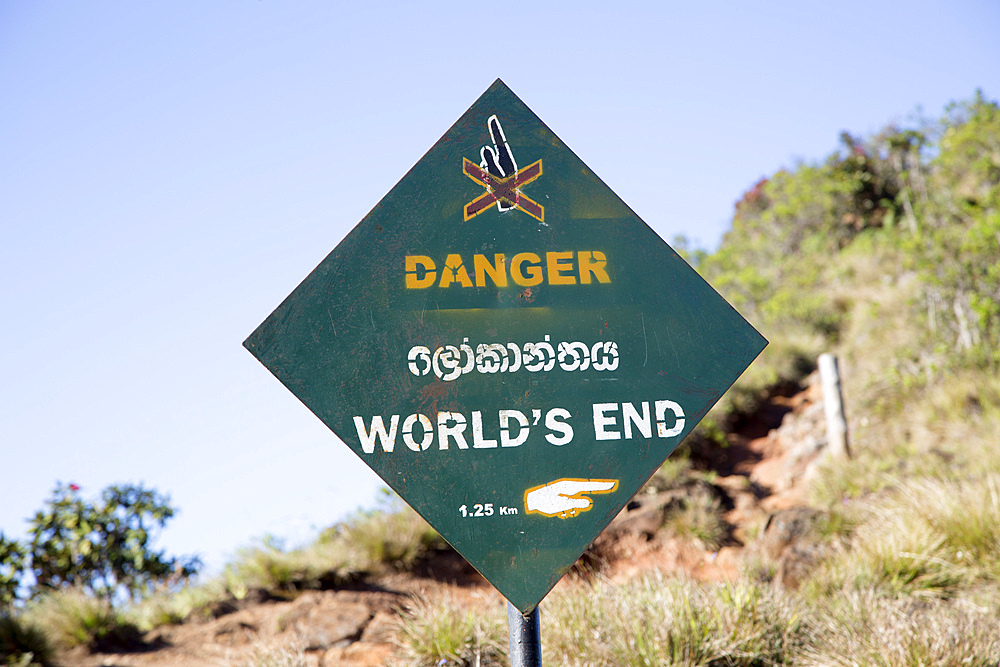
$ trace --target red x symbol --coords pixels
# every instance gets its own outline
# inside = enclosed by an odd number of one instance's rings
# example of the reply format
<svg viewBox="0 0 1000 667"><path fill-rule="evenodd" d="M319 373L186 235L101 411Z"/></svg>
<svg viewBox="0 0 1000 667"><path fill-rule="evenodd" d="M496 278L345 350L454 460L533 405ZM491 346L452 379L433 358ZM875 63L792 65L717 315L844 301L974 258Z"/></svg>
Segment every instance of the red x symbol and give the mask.
<svg viewBox="0 0 1000 667"><path fill-rule="evenodd" d="M542 175L542 161L539 160L507 177L494 176L485 169L463 157L463 173L480 185L486 188L486 192L467 204L464 209L464 220L467 221L484 211L497 201L516 207L540 221L544 221L544 207L523 194L519 188L535 180Z"/></svg>

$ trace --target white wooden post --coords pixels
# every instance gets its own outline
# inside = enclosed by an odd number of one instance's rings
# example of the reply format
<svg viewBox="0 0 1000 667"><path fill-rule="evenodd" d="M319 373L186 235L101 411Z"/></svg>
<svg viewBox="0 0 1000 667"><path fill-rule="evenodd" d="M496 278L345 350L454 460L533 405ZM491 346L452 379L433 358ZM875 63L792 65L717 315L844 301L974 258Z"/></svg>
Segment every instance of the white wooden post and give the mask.
<svg viewBox="0 0 1000 667"><path fill-rule="evenodd" d="M850 454L846 421L837 358L833 354L825 353L818 358L827 428L827 434L830 452L834 457L849 458Z"/></svg>

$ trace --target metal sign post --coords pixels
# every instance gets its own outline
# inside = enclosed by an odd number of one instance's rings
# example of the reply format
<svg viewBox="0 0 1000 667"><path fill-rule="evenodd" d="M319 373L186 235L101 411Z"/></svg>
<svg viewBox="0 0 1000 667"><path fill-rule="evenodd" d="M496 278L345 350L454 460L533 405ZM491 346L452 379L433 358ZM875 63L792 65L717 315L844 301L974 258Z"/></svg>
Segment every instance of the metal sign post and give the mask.
<svg viewBox="0 0 1000 667"><path fill-rule="evenodd" d="M522 615L532 610L760 352L767 342L568 148L517 96L498 79L375 207L244 342L245 347L488 580Z"/></svg>
<svg viewBox="0 0 1000 667"><path fill-rule="evenodd" d="M531 611L524 615L514 605L508 602L509 647L511 667L541 667L541 654L539 610L537 606Z"/></svg>

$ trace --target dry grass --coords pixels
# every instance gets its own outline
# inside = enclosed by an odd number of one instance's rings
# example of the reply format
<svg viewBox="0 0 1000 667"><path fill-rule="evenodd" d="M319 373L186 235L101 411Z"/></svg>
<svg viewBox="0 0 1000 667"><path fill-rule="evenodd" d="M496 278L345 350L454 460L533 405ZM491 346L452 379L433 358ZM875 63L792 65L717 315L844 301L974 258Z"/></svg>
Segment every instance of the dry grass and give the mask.
<svg viewBox="0 0 1000 667"><path fill-rule="evenodd" d="M427 600L413 599L404 609L397 623L395 642L399 651L396 665L413 667L436 666L485 667L507 665L507 636L505 607L494 598L488 601L483 598L459 598L449 593Z"/></svg>
<svg viewBox="0 0 1000 667"><path fill-rule="evenodd" d="M841 591L811 602L795 595L745 581L719 585L650 573L617 585L605 580L559 586L541 605L543 664L577 667L648 667L665 665L722 667L784 665L905 667L915 665L997 665L1000 658L1000 586L972 589L949 599L890 596L876 589ZM413 602L397 625L398 667L506 665L506 628L504 606L495 599L444 597Z"/></svg>
<svg viewBox="0 0 1000 667"><path fill-rule="evenodd" d="M307 667L311 664L308 660L303 647L300 643L292 642L268 641L259 638L253 641L251 658L244 665L244 667Z"/></svg>
<svg viewBox="0 0 1000 667"><path fill-rule="evenodd" d="M181 623L194 614L209 610L214 603L228 599L242 600L253 591L262 591L272 596L292 598L304 590L336 587L357 577L410 569L420 557L432 550L443 547L444 543L434 530L410 508L404 506L391 510L381 510L360 513L324 532L313 544L287 551L267 539L255 546L243 549L219 577L201 584L187 586L177 591L161 591L129 609L126 616L129 622L145 632L162 625Z"/></svg>
<svg viewBox="0 0 1000 667"><path fill-rule="evenodd" d="M762 665L785 664L797 654L805 639L804 628L795 609L770 589L748 582L713 585L651 573L617 586L601 581L576 589L558 589L542 607L543 643L547 664L590 666L728 665Z"/></svg>
<svg viewBox="0 0 1000 667"><path fill-rule="evenodd" d="M35 623L19 614L12 609L0 609L0 661L4 664L22 666L41 664L49 664L53 653L52 646L44 630Z"/></svg>
<svg viewBox="0 0 1000 667"><path fill-rule="evenodd" d="M71 648L77 646L87 646L91 648L98 648L106 644L127 644L135 642L139 636L139 630L124 614L113 608L104 600L96 598L76 589L63 589L47 593L31 604L23 613L24 622L43 629L52 645L62 648Z"/></svg>
<svg viewBox="0 0 1000 667"><path fill-rule="evenodd" d="M1000 626L996 619L1000 609L953 602L887 598L871 591L856 591L831 598L814 617L816 643L806 651L802 661L804 665L853 667L863 665L886 667L934 666L947 667L957 665L996 666L1000 660Z"/></svg>
<svg viewBox="0 0 1000 667"><path fill-rule="evenodd" d="M917 477L958 478L1000 469L1000 451L994 446L1000 439L1000 378L998 374L961 356L945 338L944 330L932 331L924 307L924 287L914 273L899 270L907 255L890 243L872 242L848 249L838 257L839 278L830 284L829 298L850 305L835 350L839 354L854 460L826 462L812 492L812 500L825 507L847 498L858 498L885 490L893 479L909 479Z"/></svg>
<svg viewBox="0 0 1000 667"><path fill-rule="evenodd" d="M680 507L668 513L663 526L682 539L690 540L701 548L710 551L717 550L726 537L727 527L723 517L724 512L719 499L707 493L696 493L682 500Z"/></svg>
<svg viewBox="0 0 1000 667"><path fill-rule="evenodd" d="M844 591L876 589L894 595L950 598L969 588L984 584L1000 584L1000 475L990 475L965 481L923 479L900 483L895 491L870 502L864 513L865 517L842 545L836 556L828 560L810 583L811 594L819 596Z"/></svg>
<svg viewBox="0 0 1000 667"><path fill-rule="evenodd" d="M679 487L689 480L693 469L690 459L676 452L665 460L646 483L640 493L653 494L671 490Z"/></svg>
<svg viewBox="0 0 1000 667"><path fill-rule="evenodd" d="M541 605L543 664L559 665L625 667L672 665L784 665L801 652L806 636L796 609L770 589L746 582L724 585L709 585L653 573L616 586L604 580L558 588ZM413 601L399 621L396 633L401 666L462 665L506 665L506 614L503 606L480 599L461 601L451 595L424 601Z"/></svg>
<svg viewBox="0 0 1000 667"><path fill-rule="evenodd" d="M411 509L403 507L395 511L375 511L362 513L326 531L314 544L287 552L268 542L241 551L235 562L228 566L225 577L227 587L238 597L247 590L258 589L287 594L341 583L361 574L376 574L409 569L417 559L431 549L444 544L433 529Z"/></svg>

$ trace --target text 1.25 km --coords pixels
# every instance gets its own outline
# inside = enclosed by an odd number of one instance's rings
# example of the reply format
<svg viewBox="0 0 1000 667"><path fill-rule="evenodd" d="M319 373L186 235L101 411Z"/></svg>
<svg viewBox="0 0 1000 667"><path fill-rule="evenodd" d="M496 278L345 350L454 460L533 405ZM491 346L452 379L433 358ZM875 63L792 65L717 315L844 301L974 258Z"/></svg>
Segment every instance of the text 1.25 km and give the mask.
<svg viewBox="0 0 1000 667"><path fill-rule="evenodd" d="M501 506L495 509L493 503L477 503L472 505L471 509L465 504L461 505L458 510L462 517L488 517L496 515L502 516L513 515L517 515L519 510L515 507Z"/></svg>

